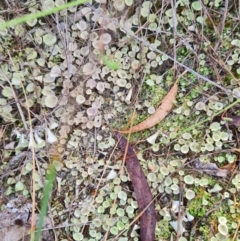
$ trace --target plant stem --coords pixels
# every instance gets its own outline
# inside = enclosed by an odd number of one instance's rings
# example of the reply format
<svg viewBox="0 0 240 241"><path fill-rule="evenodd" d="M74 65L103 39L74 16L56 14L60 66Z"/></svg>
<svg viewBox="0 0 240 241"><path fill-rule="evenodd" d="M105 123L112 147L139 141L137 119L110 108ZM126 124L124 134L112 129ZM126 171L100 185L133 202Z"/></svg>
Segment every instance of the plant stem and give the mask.
<svg viewBox="0 0 240 241"><path fill-rule="evenodd" d="M52 189L56 174L56 169L54 163L52 163L49 168L48 173L46 177L46 182L44 191L44 195L41 204L40 218L39 219L37 229L36 238L37 239L33 240L31 236L31 241L39 241L40 240L41 232L42 227L44 223L44 220L45 216L46 216L48 203Z"/></svg>
<svg viewBox="0 0 240 241"><path fill-rule="evenodd" d="M49 9L39 12L37 12L25 15L21 17L17 18L11 20L1 24L0 26L0 30L2 30L9 27L13 27L19 24L24 23L27 21L28 21L40 18L51 14L56 13L68 8L76 6L80 4L83 4L88 2L88 0L78 0L64 4L60 6Z"/></svg>

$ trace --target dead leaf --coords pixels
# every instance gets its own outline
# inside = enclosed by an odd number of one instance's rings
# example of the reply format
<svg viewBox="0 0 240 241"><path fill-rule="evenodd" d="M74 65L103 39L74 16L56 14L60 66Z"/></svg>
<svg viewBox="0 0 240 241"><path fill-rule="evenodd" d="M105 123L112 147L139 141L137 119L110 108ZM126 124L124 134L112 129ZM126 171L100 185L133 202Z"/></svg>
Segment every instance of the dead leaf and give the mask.
<svg viewBox="0 0 240 241"><path fill-rule="evenodd" d="M201 172L203 172L212 176L223 177L227 177L228 171L227 169L222 169L218 167L215 163L206 163L202 162L198 159L196 159L189 164L196 169Z"/></svg>
<svg viewBox="0 0 240 241"><path fill-rule="evenodd" d="M229 174L232 174L236 168L236 159L234 162L230 163L229 163L226 165L220 168L223 170L227 170Z"/></svg>
<svg viewBox="0 0 240 241"><path fill-rule="evenodd" d="M31 223L31 217L29 220L29 211L31 208L31 200L27 200L24 196L17 196L19 197L11 200L7 204L8 208L7 208L0 212L0 241L30 241ZM48 230L44 230L42 233L41 241L49 241L54 240ZM47 218L44 224L43 228L47 228L47 229L51 227L51 223L49 218ZM39 214L35 214L35 222L36 224L39 218Z"/></svg>
<svg viewBox="0 0 240 241"><path fill-rule="evenodd" d="M232 151L235 152L236 152L240 153L240 149L238 148L233 148Z"/></svg>
<svg viewBox="0 0 240 241"><path fill-rule="evenodd" d="M127 130L123 131L118 131L121 133L125 133L123 134L138 132L143 130L148 129L152 127L158 123L165 118L172 108L174 101L176 98L177 93L178 89L178 80L177 80L167 95L162 100L160 105L152 115L147 118L147 119L140 123L135 126L134 126Z"/></svg>
<svg viewBox="0 0 240 241"><path fill-rule="evenodd" d="M0 240L5 241L30 241L30 227L28 228L24 226L13 225L8 227L2 230L3 233L0 232L2 239Z"/></svg>
<svg viewBox="0 0 240 241"><path fill-rule="evenodd" d="M127 147L126 165L131 180L138 205L139 212L143 211L153 199L150 189L143 171L138 160L136 155L134 152L132 146L128 145L127 140L119 133L115 133L119 141L118 145L120 149L124 152ZM154 203L152 203L140 217L140 241L153 241L155 237L156 217Z"/></svg>
<svg viewBox="0 0 240 241"><path fill-rule="evenodd" d="M238 116L227 116L227 120L228 124L233 125L237 127L240 127L240 117Z"/></svg>

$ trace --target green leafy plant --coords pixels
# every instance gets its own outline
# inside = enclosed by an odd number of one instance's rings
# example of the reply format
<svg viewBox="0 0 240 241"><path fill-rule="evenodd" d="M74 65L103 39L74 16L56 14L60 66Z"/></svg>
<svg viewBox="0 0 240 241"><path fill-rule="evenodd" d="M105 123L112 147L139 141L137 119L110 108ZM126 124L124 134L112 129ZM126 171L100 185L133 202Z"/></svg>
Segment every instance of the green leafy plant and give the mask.
<svg viewBox="0 0 240 241"><path fill-rule="evenodd" d="M102 55L102 59L105 66L106 65L109 69L114 70L118 70L120 67L119 63L114 61L110 61L106 55Z"/></svg>
<svg viewBox="0 0 240 241"><path fill-rule="evenodd" d="M36 239L34 239L34 232L32 232L31 237L31 241L39 241L41 236L41 230L44 223L45 215L46 217L48 203L53 186L56 175L56 171L55 164L53 163L51 163L48 172L46 176L46 180L45 181L46 183L44 191L43 198L41 204L40 216L39 221L37 227Z"/></svg>

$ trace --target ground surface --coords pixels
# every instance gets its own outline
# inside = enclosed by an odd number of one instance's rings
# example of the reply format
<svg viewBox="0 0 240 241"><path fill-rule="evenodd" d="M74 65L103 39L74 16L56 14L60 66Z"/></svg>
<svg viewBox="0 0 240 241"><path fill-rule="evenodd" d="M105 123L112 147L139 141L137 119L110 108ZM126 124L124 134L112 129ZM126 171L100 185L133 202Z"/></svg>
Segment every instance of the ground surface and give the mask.
<svg viewBox="0 0 240 241"><path fill-rule="evenodd" d="M178 92L172 109L165 119L150 129L131 134L130 143L136 152L154 197L157 220L155 240L239 240L240 213L239 200L240 177L238 164L239 146L239 104L240 90L239 86L240 66L240 7L238 1L190 1L186 0L172 1L125 1L118 0L105 2L95 1L36 20L32 20L17 26L0 31L0 198L1 210L18 208L9 201L15 198L31 201L36 193L36 213L40 207L47 170L53 161L58 160L57 173L49 205L48 217L52 226L60 228L51 230L52 240L121 240L139 240L139 222L129 225L138 214L136 199L127 170L122 166L123 154L116 146L116 139L113 130L123 130L144 120L154 112L179 77ZM61 0L25 1L4 0L0 4L0 24L17 17L63 4ZM33 177L35 186L30 185Z"/></svg>

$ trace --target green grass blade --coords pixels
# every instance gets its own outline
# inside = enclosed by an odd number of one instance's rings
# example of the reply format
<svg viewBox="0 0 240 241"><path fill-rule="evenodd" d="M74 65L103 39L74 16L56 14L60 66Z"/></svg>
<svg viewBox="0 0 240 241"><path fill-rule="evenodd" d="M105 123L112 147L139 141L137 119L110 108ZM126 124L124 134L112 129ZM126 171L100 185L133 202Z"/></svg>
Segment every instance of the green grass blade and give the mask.
<svg viewBox="0 0 240 241"><path fill-rule="evenodd" d="M41 204L40 218L39 219L37 228L36 239L33 238L35 237L31 237L31 241L39 241L41 236L41 230L46 216L48 203L53 186L54 181L56 176L56 169L54 163L52 163L49 168L48 172L46 176L46 181L45 185L44 194Z"/></svg>
<svg viewBox="0 0 240 241"><path fill-rule="evenodd" d="M27 21L28 21L46 16L52 14L56 13L68 8L76 6L82 4L86 3L90 0L75 0L77 1L70 2L63 5L46 10L29 14L14 19L1 24L0 26L0 30L10 27L13 27L19 24L24 23Z"/></svg>

